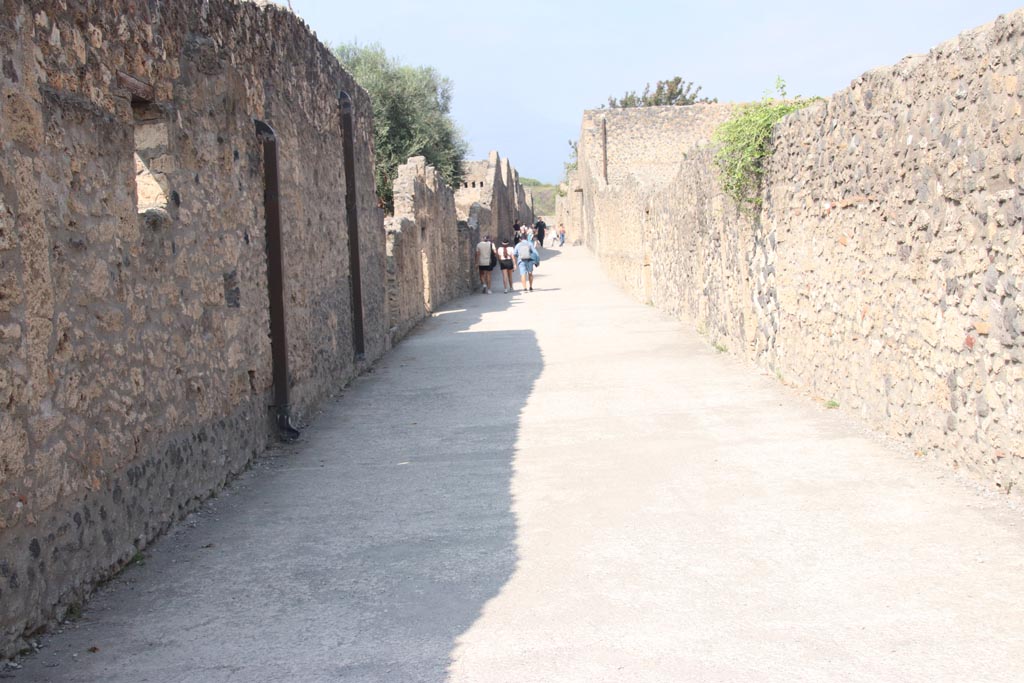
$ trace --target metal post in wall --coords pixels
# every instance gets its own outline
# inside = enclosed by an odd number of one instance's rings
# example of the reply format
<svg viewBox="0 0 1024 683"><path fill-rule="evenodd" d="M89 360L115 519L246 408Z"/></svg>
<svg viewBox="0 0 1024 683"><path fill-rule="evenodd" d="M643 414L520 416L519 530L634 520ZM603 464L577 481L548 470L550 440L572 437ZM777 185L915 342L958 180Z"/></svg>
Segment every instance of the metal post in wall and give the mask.
<svg viewBox="0 0 1024 683"><path fill-rule="evenodd" d="M361 285L361 266L359 242L358 209L356 191L355 166L355 142L354 138L353 101L347 92L341 91L339 97L343 143L346 215L348 233L351 286L352 328L354 354L358 360L365 356L364 319Z"/></svg>
<svg viewBox="0 0 1024 683"><path fill-rule="evenodd" d="M264 208L266 227L267 268L274 395L274 403L276 411L276 423L281 437L290 440L299 437L299 432L291 422L289 391L289 379L284 297L284 273L279 191L278 143L275 131L266 122L255 120L256 136L262 142L264 161Z"/></svg>

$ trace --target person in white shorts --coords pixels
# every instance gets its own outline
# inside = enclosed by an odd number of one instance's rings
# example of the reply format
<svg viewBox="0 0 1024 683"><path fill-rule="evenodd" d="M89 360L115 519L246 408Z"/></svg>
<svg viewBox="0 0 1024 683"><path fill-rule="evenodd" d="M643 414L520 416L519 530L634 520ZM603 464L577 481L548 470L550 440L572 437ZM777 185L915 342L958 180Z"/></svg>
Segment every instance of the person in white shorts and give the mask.
<svg viewBox="0 0 1024 683"><path fill-rule="evenodd" d="M523 240L518 243L513 251L518 262L518 266L522 284L524 291L533 291L533 270L539 263L540 259L539 255L530 240ZM529 283L528 289L527 282Z"/></svg>

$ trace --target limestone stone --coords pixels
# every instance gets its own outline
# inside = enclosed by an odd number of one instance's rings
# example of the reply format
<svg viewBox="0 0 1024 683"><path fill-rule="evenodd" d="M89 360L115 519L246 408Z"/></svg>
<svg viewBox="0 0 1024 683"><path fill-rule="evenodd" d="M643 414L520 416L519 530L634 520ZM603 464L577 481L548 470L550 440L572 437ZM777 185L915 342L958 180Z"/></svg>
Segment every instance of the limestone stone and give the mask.
<svg viewBox="0 0 1024 683"><path fill-rule="evenodd" d="M158 150L165 149L169 143L168 123L164 122L157 123L150 123L136 126L134 132L135 146L136 150L148 153Z"/></svg>
<svg viewBox="0 0 1024 683"><path fill-rule="evenodd" d="M0 455L0 474L5 480L20 476L24 473L25 465L25 460L28 455L28 435L23 425L18 422L12 415L5 411L0 413L0 442L5 443L5 449Z"/></svg>
<svg viewBox="0 0 1024 683"><path fill-rule="evenodd" d="M0 252L12 249L15 244L14 228L15 228L12 214L7 208L3 201L2 197L0 197Z"/></svg>
<svg viewBox="0 0 1024 683"><path fill-rule="evenodd" d="M9 136L17 140L31 150L37 150L42 143L43 137L43 128L41 112L38 107L34 105L27 93L14 92L8 95L4 108L0 111L3 115L2 120Z"/></svg>

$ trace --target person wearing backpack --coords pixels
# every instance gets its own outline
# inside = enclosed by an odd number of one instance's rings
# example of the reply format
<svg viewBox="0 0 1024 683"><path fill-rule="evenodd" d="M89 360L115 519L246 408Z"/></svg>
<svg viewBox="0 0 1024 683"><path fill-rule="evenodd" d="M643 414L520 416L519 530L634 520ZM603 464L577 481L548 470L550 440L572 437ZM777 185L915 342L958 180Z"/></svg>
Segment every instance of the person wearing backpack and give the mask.
<svg viewBox="0 0 1024 683"><path fill-rule="evenodd" d="M519 273L520 273L523 291L533 291L533 271L540 261L540 255L529 239L519 242L514 249L514 254L518 262ZM527 289L527 282L529 282L529 286Z"/></svg>
<svg viewBox="0 0 1024 683"><path fill-rule="evenodd" d="M497 261L497 255L496 250L488 234L477 244L476 249L478 264L479 275L481 286L481 292L491 294L491 281L492 271Z"/></svg>
<svg viewBox="0 0 1024 683"><path fill-rule="evenodd" d="M508 239L502 241L502 245L498 250L497 255L502 275L504 290L505 293L512 291L514 292L513 271L515 267L515 257L514 248L509 245Z"/></svg>

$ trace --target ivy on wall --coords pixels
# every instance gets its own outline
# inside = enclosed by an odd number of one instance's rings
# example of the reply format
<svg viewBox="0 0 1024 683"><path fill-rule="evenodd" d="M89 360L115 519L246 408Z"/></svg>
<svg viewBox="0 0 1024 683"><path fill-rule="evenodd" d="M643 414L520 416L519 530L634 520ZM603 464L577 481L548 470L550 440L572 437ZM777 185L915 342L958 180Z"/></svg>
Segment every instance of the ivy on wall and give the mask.
<svg viewBox="0 0 1024 683"><path fill-rule="evenodd" d="M720 145L714 159L719 171L720 180L725 193L735 200L741 211L754 214L761 206L761 192L765 160L771 155L770 140L773 126L786 115L809 106L820 98L803 99L799 96L791 99L787 98L784 81L780 78L776 82L776 98L767 92L760 102L737 106L729 120L719 126L714 133L713 140Z"/></svg>

